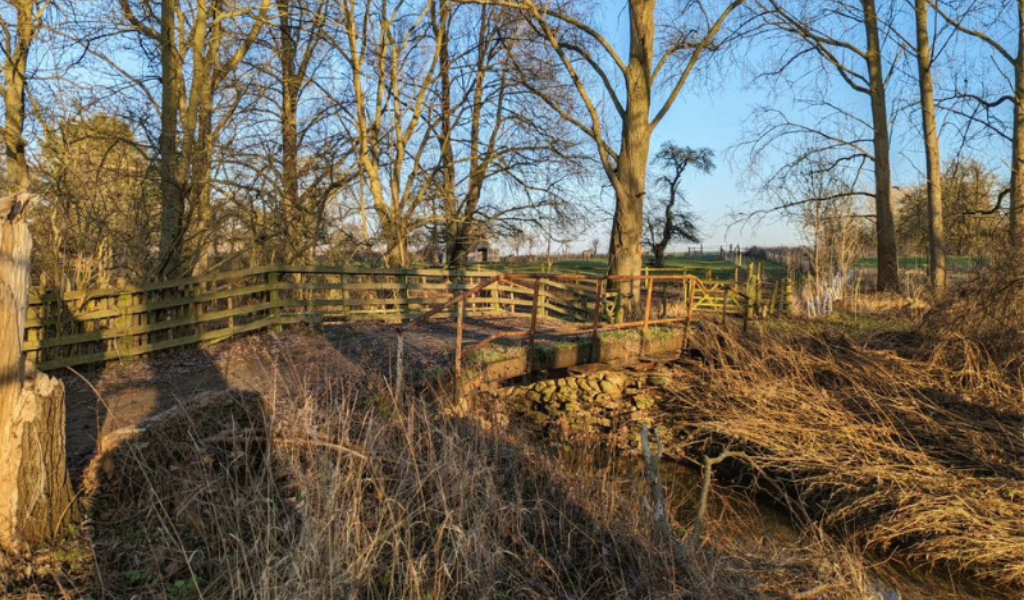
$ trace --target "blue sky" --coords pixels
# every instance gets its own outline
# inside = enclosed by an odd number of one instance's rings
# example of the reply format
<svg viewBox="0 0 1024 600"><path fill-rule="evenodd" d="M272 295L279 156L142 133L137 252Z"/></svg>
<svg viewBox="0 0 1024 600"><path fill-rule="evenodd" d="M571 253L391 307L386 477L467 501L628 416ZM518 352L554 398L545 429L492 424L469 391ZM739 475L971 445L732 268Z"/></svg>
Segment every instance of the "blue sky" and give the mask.
<svg viewBox="0 0 1024 600"><path fill-rule="evenodd" d="M667 140L683 146L712 148L716 154L717 170L709 175L688 172L682 185L695 212L701 217L706 244L775 245L803 243L799 232L789 221L768 217L756 223L736 223L731 214L766 208L750 185L743 185L749 176L740 151L731 156L728 150L740 142L757 106L767 104L782 110L793 120L829 119L828 115L800 105L800 85L811 81L803 78L797 86L780 85L775 90L750 85L750 63L769 62L779 49L778 40L757 40L744 46L745 56L728 56L717 59L715 82L708 84L693 79L654 134L651 155ZM916 101L917 87L913 54L900 53L902 61L889 87L893 172L894 187L914 186L922 181L924 159ZM1000 95L1002 82L987 49L966 42L946 46L951 32L933 17L931 31L942 30L938 44L945 52L936 57L937 97L942 98L953 81L989 82ZM600 14L601 28L622 56L628 51L628 18L619 2L597 4L594 11ZM962 148L966 156L977 158L1004 177L1007 171L1008 144L989 135L981 135ZM819 84L829 100L864 119L870 117L868 98L827 77ZM962 144L954 122L948 122L950 113L939 111L944 163ZM913 23L905 12L898 12L896 18L903 36L913 37ZM883 40L885 56L897 55L894 39ZM857 28L847 32L856 44L861 42ZM1015 40L1005 40L1006 46L1014 50ZM676 6L665 0L659 9ZM860 184L870 184L870 178Z"/></svg>
<svg viewBox="0 0 1024 600"><path fill-rule="evenodd" d="M705 245L712 246L728 244L753 245L783 245L800 243L799 235L787 222L770 218L755 224L736 223L731 214L748 210L756 203L753 193L742 187L743 165L732 165L727 150L741 140L744 124L761 97L758 92L745 84L741 65L731 70L727 60L713 84L709 85L693 77L653 135L651 150L652 157L664 142L670 141L682 146L711 148L716 154L716 169L712 174L685 173L682 186L694 212L699 216ZM603 30L622 56L628 53L628 18L620 3L603 3ZM656 107L662 98L658 95L655 100ZM610 227L610 223L604 223L604 231Z"/></svg>
<svg viewBox="0 0 1024 600"><path fill-rule="evenodd" d="M728 148L740 141L745 120L749 118L755 103L755 92L732 80L712 92L693 92L680 98L669 115L656 130L652 146L652 155L665 141L672 141L680 145L711 148L716 154L717 169L709 175L694 173L686 174L683 185L690 203L696 213L700 215L706 244L775 245L793 244L798 242L797 233L785 222L770 218L757 224L736 224L729 213L747 210L757 202L752 192L742 187L742 165L732 165L727 156Z"/></svg>

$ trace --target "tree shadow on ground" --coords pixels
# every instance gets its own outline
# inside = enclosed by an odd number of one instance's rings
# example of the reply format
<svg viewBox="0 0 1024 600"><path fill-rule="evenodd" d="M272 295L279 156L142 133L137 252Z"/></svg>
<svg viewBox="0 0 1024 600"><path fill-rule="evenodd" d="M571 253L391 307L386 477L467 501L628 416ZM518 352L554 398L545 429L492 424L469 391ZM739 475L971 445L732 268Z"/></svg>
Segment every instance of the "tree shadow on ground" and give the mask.
<svg viewBox="0 0 1024 600"><path fill-rule="evenodd" d="M648 538L640 501L607 484L563 471L504 432L489 431L470 420L444 416L435 394L416 395L401 403L391 398L385 382L375 374L360 378L291 382L277 398L236 391L208 393L148 421L144 429L118 437L87 475L96 569L89 590L106 598L150 596L223 598L290 595L369 598L479 597L570 598L647 597L679 591L678 573Z"/></svg>

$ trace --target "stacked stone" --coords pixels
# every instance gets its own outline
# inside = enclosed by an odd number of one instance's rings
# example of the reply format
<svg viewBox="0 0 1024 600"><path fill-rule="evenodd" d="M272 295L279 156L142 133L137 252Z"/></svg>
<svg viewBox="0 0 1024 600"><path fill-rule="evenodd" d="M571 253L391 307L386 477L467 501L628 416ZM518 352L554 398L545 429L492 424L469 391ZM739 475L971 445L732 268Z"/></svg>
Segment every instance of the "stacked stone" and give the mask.
<svg viewBox="0 0 1024 600"><path fill-rule="evenodd" d="M542 429L565 438L623 433L626 437L623 441L631 445L632 424L649 421L647 414L656 404L655 387L663 387L670 382L666 375L629 374L618 372L602 372L541 381L530 385L504 388L498 394L508 402L512 410Z"/></svg>

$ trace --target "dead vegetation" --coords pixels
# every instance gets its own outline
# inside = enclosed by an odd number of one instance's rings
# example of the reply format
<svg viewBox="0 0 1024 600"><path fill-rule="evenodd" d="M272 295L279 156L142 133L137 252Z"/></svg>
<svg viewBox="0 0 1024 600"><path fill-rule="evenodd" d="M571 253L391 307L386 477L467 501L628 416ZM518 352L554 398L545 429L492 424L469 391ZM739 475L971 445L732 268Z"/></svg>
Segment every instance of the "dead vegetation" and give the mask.
<svg viewBox="0 0 1024 600"><path fill-rule="evenodd" d="M679 370L671 400L663 403L661 418L677 427L675 455L692 457L716 453L721 447L746 453L751 459L732 462L733 475L744 474L798 516L855 542L862 548L879 556L894 555L912 564L947 567L1003 586L1024 587L1024 443L1021 436L1024 420L1021 392L1011 376L989 361L972 361L951 372L940 358L928 362L903 358L891 350L874 350L843 334L805 327L767 330L741 341L720 330L706 331L698 343L705 361ZM959 340L970 356L981 356L984 351L965 336Z"/></svg>
<svg viewBox="0 0 1024 600"><path fill-rule="evenodd" d="M105 440L103 454L93 461L85 477L88 517L78 544L46 557L47 568L27 572L6 590L14 595L39 593L62 598L383 598L812 598L875 599L862 558L821 535L769 537L749 519L735 518L744 508L718 496L705 524L705 542L681 555L656 535L641 462L592 447L551 446L524 437L499 414L482 407L479 415L448 417L436 399L449 396L442 390L396 403L384 382L370 375L298 384L302 370L276 373L295 382L278 397L235 391L210 392ZM691 481L669 485L669 505L680 537L690 526L685 506L697 492Z"/></svg>
<svg viewBox="0 0 1024 600"><path fill-rule="evenodd" d="M889 335L896 320L881 319L882 327L794 321L774 324L741 339L711 324L692 340L698 351L676 371L670 394L649 410L673 458L702 459L727 449L738 454L716 466L710 509L696 524L701 484L667 463L662 471L672 531L682 540L701 540L680 550L659 535L642 461L586 440L553 443L524 434L499 406L485 405L457 418L442 406L450 391L430 388L399 403L372 367L340 371L316 352L313 332L287 334L288 345L267 343L265 386L203 394L107 440L85 476L86 518L77 539L39 555L0 583L8 597L221 599L246 598L806 598L877 600L907 580L905 572L889 577L869 564L889 556L913 566L947 567L991 584L979 597L1009 596L1024 587L1024 410L1012 352L998 354L1004 330L963 329L956 338L972 359L955 362L947 344L930 345L939 314L932 313L919 333L913 325ZM781 503L803 528L777 527L745 497L724 492L723 482L762 491ZM944 594L928 591L904 597L962 598L961 588Z"/></svg>
<svg viewBox="0 0 1024 600"><path fill-rule="evenodd" d="M638 499L622 492L623 477L597 478L555 466L554 460L470 421L439 417L431 403L419 397L398 405L379 381L365 379L286 398L271 399L250 395L217 394L148 427L146 436L122 440L91 472L92 536L99 578L89 582L108 596L236 598L647 597L673 594L679 585L673 568L645 536L645 513Z"/></svg>
<svg viewBox="0 0 1024 600"><path fill-rule="evenodd" d="M1024 266L1007 263L984 271L975 279L952 292L924 317L921 329L933 349L929 357L954 373L967 375L988 370L993 366L1003 371L1018 383L1024 383L1024 289Z"/></svg>

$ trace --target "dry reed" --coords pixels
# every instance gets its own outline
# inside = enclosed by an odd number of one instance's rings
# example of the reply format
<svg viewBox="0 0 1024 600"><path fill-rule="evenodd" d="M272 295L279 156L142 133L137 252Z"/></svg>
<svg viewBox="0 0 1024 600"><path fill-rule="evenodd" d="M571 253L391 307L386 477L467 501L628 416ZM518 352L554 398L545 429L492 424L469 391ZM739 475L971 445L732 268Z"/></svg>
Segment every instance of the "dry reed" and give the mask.
<svg viewBox="0 0 1024 600"><path fill-rule="evenodd" d="M756 477L762 487L793 510L879 554L894 554L916 564L948 566L1001 585L1024 587L1024 445L1021 435L1024 419L1019 390L1000 371L984 370L953 376L939 364L906 359L891 351L872 350L843 335L805 333L773 331L741 341L716 328L703 333L697 344L704 352L704 363L677 370L676 389L658 417L678 428L675 437L681 440L673 449L679 456L698 456L726 448L750 454L753 465L734 463L733 471Z"/></svg>

